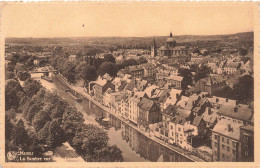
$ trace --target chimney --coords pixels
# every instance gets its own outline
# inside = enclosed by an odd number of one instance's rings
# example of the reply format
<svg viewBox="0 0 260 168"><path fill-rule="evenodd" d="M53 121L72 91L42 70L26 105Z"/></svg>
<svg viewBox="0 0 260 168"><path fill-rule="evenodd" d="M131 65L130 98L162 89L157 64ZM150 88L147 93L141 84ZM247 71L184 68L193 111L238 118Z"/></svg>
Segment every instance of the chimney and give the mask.
<svg viewBox="0 0 260 168"><path fill-rule="evenodd" d="M238 110L238 108L236 106L234 109L234 112L237 112Z"/></svg>
<svg viewBox="0 0 260 168"><path fill-rule="evenodd" d="M207 107L208 113L210 116L211 112L211 107Z"/></svg>
<svg viewBox="0 0 260 168"><path fill-rule="evenodd" d="M231 130L231 124L227 124L227 131L230 132Z"/></svg>

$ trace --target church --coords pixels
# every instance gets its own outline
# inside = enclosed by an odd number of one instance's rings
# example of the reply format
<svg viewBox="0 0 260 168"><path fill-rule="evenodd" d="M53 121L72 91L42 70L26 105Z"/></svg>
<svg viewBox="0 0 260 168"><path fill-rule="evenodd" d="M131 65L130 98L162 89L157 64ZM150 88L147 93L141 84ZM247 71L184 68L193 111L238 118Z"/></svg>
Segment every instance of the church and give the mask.
<svg viewBox="0 0 260 168"><path fill-rule="evenodd" d="M186 61L190 61L190 56L188 48L183 46L176 46L176 41L173 37L171 32L170 35L167 39L166 42L166 46L161 46L157 51L156 46L155 40L153 40L151 47L151 56L152 58L158 55L158 56L163 57L165 56L169 58L173 58L178 60L180 59Z"/></svg>

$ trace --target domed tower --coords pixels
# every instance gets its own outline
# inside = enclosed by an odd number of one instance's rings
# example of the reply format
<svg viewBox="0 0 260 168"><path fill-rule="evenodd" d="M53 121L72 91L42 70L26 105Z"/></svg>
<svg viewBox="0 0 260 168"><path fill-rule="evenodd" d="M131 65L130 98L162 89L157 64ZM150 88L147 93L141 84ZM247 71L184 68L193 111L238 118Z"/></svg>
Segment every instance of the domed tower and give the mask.
<svg viewBox="0 0 260 168"><path fill-rule="evenodd" d="M157 56L156 43L154 38L151 46L151 58L155 58L153 57Z"/></svg>
<svg viewBox="0 0 260 168"><path fill-rule="evenodd" d="M169 38L168 36L167 41L167 47L172 48L176 46L176 40L173 38L172 33L171 31Z"/></svg>

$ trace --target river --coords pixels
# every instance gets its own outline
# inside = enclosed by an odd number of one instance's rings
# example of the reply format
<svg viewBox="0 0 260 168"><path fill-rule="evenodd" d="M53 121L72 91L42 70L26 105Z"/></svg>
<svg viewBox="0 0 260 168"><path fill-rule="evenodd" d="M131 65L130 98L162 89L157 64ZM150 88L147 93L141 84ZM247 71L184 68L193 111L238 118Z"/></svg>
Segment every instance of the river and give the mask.
<svg viewBox="0 0 260 168"><path fill-rule="evenodd" d="M135 130L130 127L126 124L115 117L106 112L88 100L84 98L82 102L76 102L74 98L68 93L64 91L68 88L64 84L57 79L58 78L53 77L53 83L50 83L40 78L41 74L32 74L32 78L40 81L45 88L51 91L57 91L58 94L70 104L75 105L78 111L82 112L86 124L93 124L103 128L108 133L109 141L108 143L111 145L117 145L121 149L123 157L125 162L150 162L148 161L157 162L185 162L189 161L188 159L149 139ZM105 128L95 121L95 118L102 116L102 113L105 117L110 118L111 126L110 128ZM53 76L52 74L49 75Z"/></svg>

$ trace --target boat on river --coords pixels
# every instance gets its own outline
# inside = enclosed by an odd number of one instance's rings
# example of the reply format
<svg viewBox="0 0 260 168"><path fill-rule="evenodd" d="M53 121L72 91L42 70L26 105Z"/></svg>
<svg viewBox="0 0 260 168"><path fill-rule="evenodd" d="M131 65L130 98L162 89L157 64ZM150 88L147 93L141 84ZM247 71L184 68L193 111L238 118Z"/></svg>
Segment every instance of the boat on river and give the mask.
<svg viewBox="0 0 260 168"><path fill-rule="evenodd" d="M106 126L110 125L110 119L108 118L104 118L103 116L101 117L96 117L95 120L100 124Z"/></svg>
<svg viewBox="0 0 260 168"><path fill-rule="evenodd" d="M65 92L69 94L69 95L75 99L75 101L80 102L82 102L82 98L79 98L72 94L70 90L68 89L66 89Z"/></svg>

